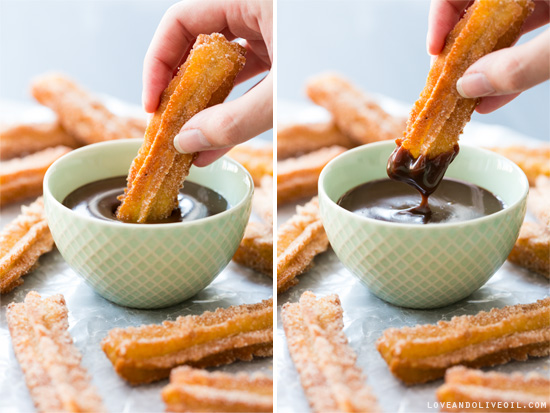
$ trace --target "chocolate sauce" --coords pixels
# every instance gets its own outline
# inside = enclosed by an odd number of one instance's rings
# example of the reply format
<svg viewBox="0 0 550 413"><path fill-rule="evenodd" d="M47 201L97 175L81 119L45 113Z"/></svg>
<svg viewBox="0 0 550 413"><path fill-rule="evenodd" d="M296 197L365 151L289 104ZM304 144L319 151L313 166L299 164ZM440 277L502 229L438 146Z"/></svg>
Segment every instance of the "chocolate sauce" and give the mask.
<svg viewBox="0 0 550 413"><path fill-rule="evenodd" d="M117 198L123 194L126 187L126 176L119 176L89 183L71 192L63 201L63 205L82 215L109 221L119 221L116 217L116 211L121 202ZM208 188L192 182L186 181L178 196L178 206L169 217L152 223L171 223L195 220L215 215L228 209L230 205L223 196Z"/></svg>
<svg viewBox="0 0 550 413"><path fill-rule="evenodd" d="M431 193L429 213L419 208L420 195L415 189L405 183L386 179L382 179L365 183L352 189L342 196L338 202L339 205L348 210L362 216L379 220L411 224L444 223L458 222L470 220L491 214L503 209L505 205L501 199L485 189L469 183L452 179L443 179L438 188Z"/></svg>

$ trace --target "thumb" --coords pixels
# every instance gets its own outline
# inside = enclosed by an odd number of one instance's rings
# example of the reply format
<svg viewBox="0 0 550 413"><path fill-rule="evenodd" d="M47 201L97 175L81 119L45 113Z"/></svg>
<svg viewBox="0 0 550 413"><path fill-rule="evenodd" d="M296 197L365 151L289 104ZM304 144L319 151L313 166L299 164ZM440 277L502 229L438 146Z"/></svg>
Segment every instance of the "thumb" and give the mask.
<svg viewBox="0 0 550 413"><path fill-rule="evenodd" d="M230 147L246 141L259 134L271 128L273 123L273 82L272 71L267 76L253 88L238 99L211 107L198 113L185 124L180 132L174 139L174 145L177 151L183 153L190 153L213 150Z"/></svg>
<svg viewBox="0 0 550 413"><path fill-rule="evenodd" d="M470 66L458 81L456 87L460 95L466 98L507 95L518 93L528 89L550 78L550 29L528 42L519 46L503 49L489 54L480 59Z"/></svg>

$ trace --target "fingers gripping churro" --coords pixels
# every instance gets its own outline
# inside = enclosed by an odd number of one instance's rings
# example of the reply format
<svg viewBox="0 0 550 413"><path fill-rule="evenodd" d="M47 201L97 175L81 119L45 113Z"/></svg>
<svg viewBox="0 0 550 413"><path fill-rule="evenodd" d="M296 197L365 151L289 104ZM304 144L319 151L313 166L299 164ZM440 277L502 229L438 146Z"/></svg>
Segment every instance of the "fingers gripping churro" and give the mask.
<svg viewBox="0 0 550 413"><path fill-rule="evenodd" d="M397 145L388 162L388 175L393 179L400 180L414 186L425 196L429 196L437 187L447 168L458 152L458 139L479 100L461 98L456 89L456 83L470 65L488 53L511 45L519 35L522 24L535 7L531 0L476 0L448 36L444 49L437 57L429 72L425 87L410 114L404 137L396 140Z"/></svg>
<svg viewBox="0 0 550 413"><path fill-rule="evenodd" d="M229 93L235 78L244 65L244 49L236 43L229 43L220 33L210 35L199 35L187 59L162 95L160 104L148 126L143 144L129 171L127 189L121 199L122 203L117 212L117 219L128 222L143 222L159 220L170 215L177 202L177 194L189 172L195 154L179 154L173 146L173 139L187 121L198 112L208 107L222 102Z"/></svg>
<svg viewBox="0 0 550 413"><path fill-rule="evenodd" d="M289 350L300 376L301 382L313 412L380 412L376 399L372 394L361 371L356 364L356 355L350 347L343 331L343 311L338 296L332 295L318 299L310 291L302 293L299 303L286 303L282 310L282 319Z"/></svg>
<svg viewBox="0 0 550 413"><path fill-rule="evenodd" d="M329 242L320 218L318 199L316 197L303 206L298 206L296 214L288 221L280 226L277 232L277 293L282 293L297 283L296 277L309 269L315 256L323 252L328 248Z"/></svg>
<svg viewBox="0 0 550 413"><path fill-rule="evenodd" d="M415 327L391 328L386 330L377 342L377 349L388 364L392 373L407 384L413 384L427 382L443 376L446 369L456 365L463 365L471 367L480 367L506 363L512 360L525 360L530 356L540 357L550 355L550 297L531 304L520 304L492 310L488 312L480 312L474 316L453 317L451 321L441 321L434 325L419 325Z"/></svg>
<svg viewBox="0 0 550 413"><path fill-rule="evenodd" d="M122 329L118 328L111 330L102 343L103 350L112 363L118 374L132 384L149 383L169 376L171 368L184 364L199 367L208 367L231 363L237 360L250 360L255 356L262 357L271 356L273 351L273 300L265 300L257 304L235 306L224 309L218 309L214 312L206 312L199 316L178 317L177 321L166 321L160 325L147 325Z"/></svg>
<svg viewBox="0 0 550 413"><path fill-rule="evenodd" d="M550 405L550 380L536 373L531 373L524 375L518 373L506 374L491 372L486 373L478 370L470 369L460 366L447 370L445 377L445 382L437 391L437 398L442 405L442 411L455 412L476 412L485 411L488 406L495 411L504 412L547 412Z"/></svg>
<svg viewBox="0 0 550 413"><path fill-rule="evenodd" d="M383 110L374 99L365 94L341 76L334 74L321 74L307 81L306 92L312 101L324 107L332 114L334 121L340 130L358 144L365 144L378 141L392 139L402 134L405 127L404 119L394 117Z"/></svg>
<svg viewBox="0 0 550 413"><path fill-rule="evenodd" d="M321 171L332 159L346 151L346 148L338 146L325 147L318 150L296 158L291 158L278 162L277 171L277 203L281 204L299 199L316 195L318 182Z"/></svg>
<svg viewBox="0 0 550 413"><path fill-rule="evenodd" d="M167 406L167 411L174 412L273 412L273 380L261 374L248 375L244 373L232 374L194 369L187 366L182 366L171 371L170 378L170 384L163 389L162 396Z"/></svg>
<svg viewBox="0 0 550 413"><path fill-rule="evenodd" d="M71 148L63 146L58 146L53 148L48 148L43 150L21 158L14 158L0 163L0 205L3 205L28 198L41 195L44 176L47 170L52 163L65 154L71 151Z"/></svg>
<svg viewBox="0 0 550 413"><path fill-rule="evenodd" d="M81 356L68 332L68 312L63 295L56 295L43 299L35 292L31 291L27 295L24 303L10 304L6 313L14 350L25 376L26 382L38 412L102 412L106 411L86 371L81 365Z"/></svg>
<svg viewBox="0 0 550 413"><path fill-rule="evenodd" d="M48 226L44 212L44 206L42 198L40 198L30 205L22 207L22 212L15 220L4 227L0 234L0 294L5 294L23 283L22 276L29 272L36 263L41 255L48 252L53 248L54 242Z"/></svg>

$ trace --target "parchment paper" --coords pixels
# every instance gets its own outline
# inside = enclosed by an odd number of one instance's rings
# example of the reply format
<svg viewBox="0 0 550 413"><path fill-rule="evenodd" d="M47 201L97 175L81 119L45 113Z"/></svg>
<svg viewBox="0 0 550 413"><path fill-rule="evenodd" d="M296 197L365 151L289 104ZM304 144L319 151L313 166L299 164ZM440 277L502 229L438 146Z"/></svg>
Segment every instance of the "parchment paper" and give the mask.
<svg viewBox="0 0 550 413"><path fill-rule="evenodd" d="M434 323L442 319L449 320L454 316L487 311L494 307L533 302L550 294L549 281L543 277L506 262L485 286L465 299L453 305L433 310L414 310L397 307L380 300L343 267L331 248L326 252L316 257L313 269L299 277L299 284L278 297L278 312L276 348L277 384L277 400L279 412L289 413L310 411L296 370L289 354L280 315L281 306L286 302L297 302L304 291L310 290L319 297L335 293L339 295L344 311L344 330L353 349L357 354L358 364L367 376L367 380L385 412L436 412L440 409L434 407L436 390L444 381L438 380L427 384L408 387L392 376L385 362L376 350L375 343L385 329L392 327L413 326L417 324ZM461 141L482 146L507 145L517 143L535 146L541 143L503 127L472 122L467 127ZM317 121L328 118L328 113L319 107L293 102L281 102L279 106L279 123L298 121ZM550 361L547 357L523 362L514 362L489 369L504 372L538 372L546 376L550 376ZM391 113L406 115L409 106L378 95L383 107ZM296 205L306 203L307 199L296 204L288 205L278 209L277 225L281 225L294 213Z"/></svg>

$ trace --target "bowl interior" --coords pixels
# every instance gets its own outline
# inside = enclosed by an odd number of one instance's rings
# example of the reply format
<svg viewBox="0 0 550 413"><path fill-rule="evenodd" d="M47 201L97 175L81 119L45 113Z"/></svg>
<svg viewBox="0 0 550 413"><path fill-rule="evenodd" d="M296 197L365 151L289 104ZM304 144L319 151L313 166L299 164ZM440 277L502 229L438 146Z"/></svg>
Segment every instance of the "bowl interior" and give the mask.
<svg viewBox="0 0 550 413"><path fill-rule="evenodd" d="M459 154L447 170L446 177L457 179L469 182L484 188L501 198L507 207L519 202L527 192L529 187L527 179L519 167L507 159L493 152L472 146L462 145ZM331 201L337 202L341 196L351 189L366 182L378 179L387 178L386 165L389 157L396 145L393 141L365 145L348 151L331 161L322 171L319 182L319 191L324 191Z"/></svg>
<svg viewBox="0 0 550 413"><path fill-rule="evenodd" d="M132 139L128 140L112 141L87 146L71 152L54 163L47 172L45 179L45 190L49 191L55 200L61 203L69 193L83 185L99 180L117 176L125 176L142 143L142 139ZM224 157L204 168L192 167L188 179L193 182L207 187L223 195L233 207L245 199L253 190L252 180L248 172L238 163L227 157Z"/></svg>

